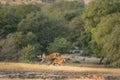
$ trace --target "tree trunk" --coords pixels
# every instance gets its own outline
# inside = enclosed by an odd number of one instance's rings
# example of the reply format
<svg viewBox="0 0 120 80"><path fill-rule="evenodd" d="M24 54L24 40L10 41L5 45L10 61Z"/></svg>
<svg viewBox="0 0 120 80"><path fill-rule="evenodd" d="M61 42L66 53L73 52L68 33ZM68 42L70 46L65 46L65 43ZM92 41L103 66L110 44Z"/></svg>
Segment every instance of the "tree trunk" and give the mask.
<svg viewBox="0 0 120 80"><path fill-rule="evenodd" d="M99 62L99 64L102 64L103 59L104 61L104 56L103 58L102 56Z"/></svg>

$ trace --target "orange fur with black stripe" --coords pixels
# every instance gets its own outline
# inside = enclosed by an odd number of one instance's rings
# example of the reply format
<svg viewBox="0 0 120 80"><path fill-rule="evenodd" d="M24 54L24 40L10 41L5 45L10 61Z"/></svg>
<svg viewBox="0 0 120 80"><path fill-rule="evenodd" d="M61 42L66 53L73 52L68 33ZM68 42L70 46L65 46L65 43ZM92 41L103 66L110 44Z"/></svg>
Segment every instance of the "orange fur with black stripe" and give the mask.
<svg viewBox="0 0 120 80"><path fill-rule="evenodd" d="M55 52L51 54L42 58L41 63L43 63L49 61L58 57L60 53Z"/></svg>
<svg viewBox="0 0 120 80"><path fill-rule="evenodd" d="M54 59L53 59L51 63L48 65L52 65L53 63L53 65L58 64L59 65L63 65L63 64L66 60L66 58L56 58Z"/></svg>

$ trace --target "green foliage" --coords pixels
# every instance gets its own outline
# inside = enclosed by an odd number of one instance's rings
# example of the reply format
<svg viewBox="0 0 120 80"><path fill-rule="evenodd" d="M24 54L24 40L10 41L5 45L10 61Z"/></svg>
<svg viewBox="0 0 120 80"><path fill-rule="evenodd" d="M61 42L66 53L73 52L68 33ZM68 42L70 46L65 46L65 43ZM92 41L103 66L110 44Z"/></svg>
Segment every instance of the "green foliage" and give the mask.
<svg viewBox="0 0 120 80"><path fill-rule="evenodd" d="M31 62L35 61L36 57L37 53L38 55L39 49L38 45L30 45L28 44L27 46L22 49L19 53L21 54L21 61L24 62Z"/></svg>
<svg viewBox="0 0 120 80"><path fill-rule="evenodd" d="M96 0L94 1L87 6L83 14L83 20L85 24L84 28L85 30L85 32L82 32L85 34L82 36L82 40L81 40L83 45L85 45L85 47L90 47L87 49L91 50L89 51L95 54L98 53L96 54L101 54L101 56L103 56L102 54L106 53L101 49L99 48L103 48L98 44L95 44L97 43L93 40L92 35L93 32L94 34L94 31L99 23L100 23L101 19L101 17L106 17L108 15L115 13L120 12L120 9L117 7L120 7L120 1L118 0ZM97 52L95 51L94 53L95 47L96 45L96 51L98 48L98 51ZM102 39L98 38L96 39L100 40ZM98 30L98 32L100 31L102 30Z"/></svg>
<svg viewBox="0 0 120 80"><path fill-rule="evenodd" d="M55 38L54 42L50 43L48 49L49 52L61 52L62 53L69 52L69 51L71 47L71 43L64 38Z"/></svg>
<svg viewBox="0 0 120 80"><path fill-rule="evenodd" d="M73 46L80 46L80 39L79 41L81 33L83 27L83 23L81 19L81 15L84 8L84 1L82 0L78 0L80 1L68 1L70 2L66 1L59 1L46 7L45 6L43 11L47 14L45 15L51 16L51 18L55 18L56 20L60 21L61 25L62 23L63 25L68 27L68 28L65 34L64 34L67 39L72 42L73 42Z"/></svg>
<svg viewBox="0 0 120 80"><path fill-rule="evenodd" d="M46 50L46 47L48 47L48 44L52 41L53 41L55 37L59 36L64 35L64 34L67 30L67 28L62 24L57 21L55 20L57 19L53 19L47 16L42 13L38 13L40 12L36 13L32 13L27 16L26 19L23 20L19 23L18 30L24 32L22 33L26 33L30 31L36 34L38 39L39 44L43 45L42 46L42 51Z"/></svg>
<svg viewBox="0 0 120 80"><path fill-rule="evenodd" d="M100 47L101 47L105 54L107 58L109 63L112 64L114 64L115 67L115 65L119 67L120 67L120 66L117 65L120 64L119 62L120 54L120 49L119 51L120 43L119 45L120 39L119 41L120 30L119 32L120 28L119 26L120 24L120 19L117 17L120 17L120 13L114 13L116 14L109 15L105 17L102 18L101 21L97 26L97 27L93 33L93 38ZM119 63L116 63L117 62Z"/></svg>
<svg viewBox="0 0 120 80"><path fill-rule="evenodd" d="M5 36L10 33L15 32L17 30L17 26L18 24L21 20L22 19L26 17L26 15L32 13L30 12L35 12L40 11L40 6L36 5L20 5L22 6L12 7L6 7L0 8L0 35Z"/></svg>
<svg viewBox="0 0 120 80"><path fill-rule="evenodd" d="M22 5L14 7L12 6L0 6L0 60L7 61L18 61L31 62L36 60L36 56L37 56L39 52L60 52L64 53L65 52L69 52L70 47L78 46L84 49L85 55L91 56L90 55L92 54L103 59L106 58L108 63L113 66L115 66L120 67L120 47L119 43L120 27L119 28L120 22L120 18L119 20L120 14L120 1L118 0L96 0L85 6L83 0L77 0L73 1L56 1L55 3L51 4Z"/></svg>
<svg viewBox="0 0 120 80"><path fill-rule="evenodd" d="M12 58L17 61L21 60L30 62L35 59L32 56L32 55L28 57L22 55L27 55L28 53L32 54L35 52L28 50L31 49L37 51L38 48L40 52L46 51L47 53L47 49L50 43L52 43L55 39L57 37L61 37L66 38L73 42L77 45L79 42L80 31L81 27L78 27L82 25L81 19L77 18L77 16L80 16L83 10L84 4L83 0L76 2L60 2L62 1L53 4L33 5L22 5L14 7L8 6L0 8L0 35L0 40L2 37L2 40L0 42L0 54L2 54L0 57L2 57L4 58L0 60L2 60L6 59L9 60ZM60 47L58 51L67 52L68 52L68 48ZM66 47L71 43L67 41L66 42L63 38L63 42L65 42L65 46L64 44L62 44ZM36 49L36 46L34 49L34 45L36 45L36 44L40 46ZM75 36L76 37L70 38L71 34L72 36L77 35ZM38 55L36 52L34 56ZM74 28L71 28L72 24ZM61 46L63 45L61 44L57 44ZM21 55L22 51L24 54ZM69 38L68 36L69 34ZM17 59L16 57L17 55Z"/></svg>
<svg viewBox="0 0 120 80"><path fill-rule="evenodd" d="M22 48L27 46L29 44L34 45L32 44L37 44L37 39L36 35L31 32L29 32L25 35L21 32L15 32L17 33L12 33L8 35L7 34L7 38L2 40L1 41L0 45L1 49L1 52L0 53L2 58L3 56L4 60L11 60L15 61L15 60L19 61L20 57L21 57L19 53L19 52Z"/></svg>
<svg viewBox="0 0 120 80"><path fill-rule="evenodd" d="M120 12L120 8L119 10L120 4L119 6L120 2L119 0L96 0L94 1L87 6L83 14L83 20L85 24L84 28L86 33L88 33L88 34L92 32L93 30L97 25L100 21L101 17L105 17L105 16L113 13ZM89 37L91 37L90 35ZM88 46L87 44L86 46ZM88 42L89 44L89 41Z"/></svg>
<svg viewBox="0 0 120 80"><path fill-rule="evenodd" d="M0 35L4 35L4 36L8 34L16 31L16 27L18 22L19 22L19 17L15 14L13 9L11 8L4 8L0 9Z"/></svg>
<svg viewBox="0 0 120 80"><path fill-rule="evenodd" d="M100 22L100 18L103 16L107 16L106 15L118 12L120 12L120 8L119 10L120 4L119 6L120 2L119 0L96 0L94 1L87 7L86 8L84 13L83 16L85 23L85 30L89 32L90 32L92 28L96 27L96 25Z"/></svg>
<svg viewBox="0 0 120 80"><path fill-rule="evenodd" d="M33 13L41 11L41 5L36 5L38 4L34 5L31 4L27 5L23 5L17 6L13 8L16 15L19 16L20 19L26 18L27 15L33 12L35 12Z"/></svg>
<svg viewBox="0 0 120 80"><path fill-rule="evenodd" d="M83 20L82 22L81 16L78 16L76 17L70 21L68 25L70 29L70 33L69 34L68 39L73 43L72 46L77 46L81 47L82 46L80 41L82 33L82 32L84 29L83 30L84 25Z"/></svg>
<svg viewBox="0 0 120 80"><path fill-rule="evenodd" d="M19 49L16 44L14 39L12 38L8 38L10 39L1 40L0 43L0 49L1 47L0 52L0 60L9 61L18 61L19 60L19 56L20 56L18 53Z"/></svg>
<svg viewBox="0 0 120 80"><path fill-rule="evenodd" d="M28 45L29 44L35 44L37 42L37 38L36 35L31 32L26 33L28 34L24 34L21 32L15 32L17 33L12 33L7 36L8 41L11 37L12 38L15 40L16 45L20 48L21 48Z"/></svg>
<svg viewBox="0 0 120 80"><path fill-rule="evenodd" d="M23 33L19 32L17 33L13 33L12 35L12 33L8 35L7 34L7 38L0 41L2 42L0 43L1 49L1 53L0 53L2 58L4 58L4 60L11 60L9 61L13 60L13 61L17 60L18 61L19 60L19 56L20 56L18 53L18 52L20 49L20 44L22 39L22 35L21 34Z"/></svg>
<svg viewBox="0 0 120 80"><path fill-rule="evenodd" d="M46 8L45 9L46 15L48 12L48 16L49 15L56 18L61 20L70 21L75 17L82 13L84 7L84 3L83 0L78 0L80 1L68 1L70 2L66 1L63 1L57 2L51 5Z"/></svg>
<svg viewBox="0 0 120 80"><path fill-rule="evenodd" d="M115 66L119 67L119 57L120 59L119 54L120 56L119 47L119 40L118 42L119 35L118 37L119 31L117 30L119 30L118 26L120 25L119 21L120 22L118 17L120 16L119 14L120 10L120 4L119 6L120 2L119 0L95 0L86 7L82 17L83 17L83 20L85 24L84 28L85 30L82 34L81 38L81 42L84 48L86 53L94 53L94 55L98 56L96 57L101 57L101 59L105 57L106 59L107 57L107 63L113 66Z"/></svg>

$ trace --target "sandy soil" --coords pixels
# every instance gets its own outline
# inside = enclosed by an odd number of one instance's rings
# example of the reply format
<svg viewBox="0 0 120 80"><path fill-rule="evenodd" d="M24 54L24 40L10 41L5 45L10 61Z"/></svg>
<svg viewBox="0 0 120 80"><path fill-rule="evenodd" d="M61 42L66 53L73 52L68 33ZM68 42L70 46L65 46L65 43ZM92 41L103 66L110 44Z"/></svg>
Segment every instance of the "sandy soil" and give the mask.
<svg viewBox="0 0 120 80"><path fill-rule="evenodd" d="M51 66L45 65L35 64L19 63L12 63L4 62L0 62L0 80L120 80L120 69L118 68L109 68L99 67L95 66L97 67L78 66L73 66L67 65L61 66L57 66L49 65Z"/></svg>

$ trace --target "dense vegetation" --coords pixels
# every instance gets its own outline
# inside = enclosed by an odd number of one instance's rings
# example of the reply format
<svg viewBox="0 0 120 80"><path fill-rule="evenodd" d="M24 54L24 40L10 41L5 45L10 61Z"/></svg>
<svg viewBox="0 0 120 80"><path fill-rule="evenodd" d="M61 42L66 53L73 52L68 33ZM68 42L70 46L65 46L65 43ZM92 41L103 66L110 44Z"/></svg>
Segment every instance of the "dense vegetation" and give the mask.
<svg viewBox="0 0 120 80"><path fill-rule="evenodd" d="M8 6L4 6L0 5L0 60L3 61L16 61L31 62L37 60L36 56L44 52L50 53L51 52L55 52L68 53L71 47L73 47L77 46L84 50L84 54L86 55L99 57L101 58L100 63L101 64L103 59L107 59L106 64L114 66L120 67L120 17L120 7L120 0L96 0L87 5L85 5L83 0L78 0L80 1L73 1L69 2L63 1L55 3L46 4L26 5L14 6L16 7Z"/></svg>

